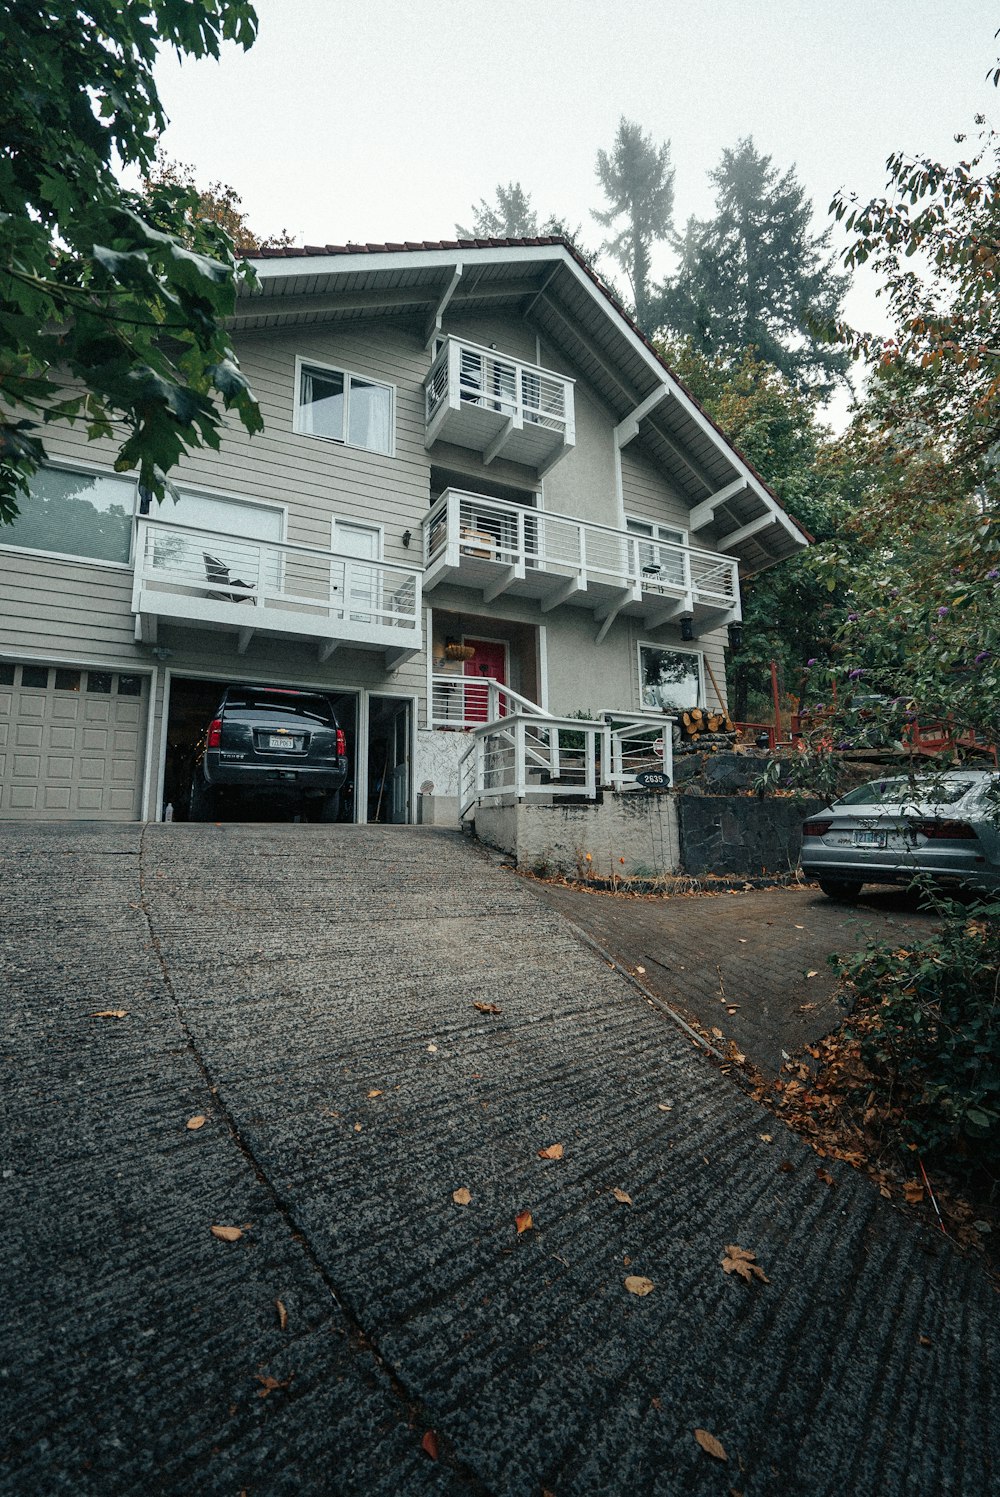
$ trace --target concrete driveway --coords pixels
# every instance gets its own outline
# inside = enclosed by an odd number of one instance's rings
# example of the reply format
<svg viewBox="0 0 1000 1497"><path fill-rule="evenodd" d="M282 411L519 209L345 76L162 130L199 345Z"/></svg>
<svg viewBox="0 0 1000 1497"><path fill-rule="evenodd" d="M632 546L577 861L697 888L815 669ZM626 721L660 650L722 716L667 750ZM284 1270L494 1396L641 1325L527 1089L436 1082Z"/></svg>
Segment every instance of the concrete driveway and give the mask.
<svg viewBox="0 0 1000 1497"><path fill-rule="evenodd" d="M830 1032L845 1016L837 1000L838 975L827 959L832 954L850 955L874 938L900 944L928 935L937 922L909 892L871 886L856 905L835 904L814 888L794 887L639 898L531 881L526 885L553 909L567 917L681 1014L707 1030L718 1029L763 1072L777 1074L783 1057Z"/></svg>
<svg viewBox="0 0 1000 1497"><path fill-rule="evenodd" d="M908 1222L848 1168L832 1164L833 1188L817 1179L814 1155L764 1116L522 883L458 837L431 829L270 826L6 827L0 833L3 915L2 1341L4 1494L469 1494L843 1497L985 1493L1000 1484L997 1296L978 1265ZM768 1282L722 1272L728 1243L755 1254ZM695 1431L715 1436L728 1459L704 1451ZM213 1224L242 1231L232 1242L211 1234ZM654 1285L642 1297L628 1291L629 1277Z"/></svg>

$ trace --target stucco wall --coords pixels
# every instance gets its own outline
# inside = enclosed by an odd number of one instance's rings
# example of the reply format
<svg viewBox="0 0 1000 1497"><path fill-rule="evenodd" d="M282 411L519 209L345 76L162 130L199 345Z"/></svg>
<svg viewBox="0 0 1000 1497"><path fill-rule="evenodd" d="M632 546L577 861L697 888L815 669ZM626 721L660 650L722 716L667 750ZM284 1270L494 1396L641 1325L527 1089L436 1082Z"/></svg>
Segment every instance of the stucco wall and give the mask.
<svg viewBox="0 0 1000 1497"><path fill-rule="evenodd" d="M530 870L557 872L568 876L641 877L676 871L680 863L675 796L648 796L632 792L623 794L605 794L602 802L583 805L516 803L476 808L475 834L487 844L514 855L519 866Z"/></svg>

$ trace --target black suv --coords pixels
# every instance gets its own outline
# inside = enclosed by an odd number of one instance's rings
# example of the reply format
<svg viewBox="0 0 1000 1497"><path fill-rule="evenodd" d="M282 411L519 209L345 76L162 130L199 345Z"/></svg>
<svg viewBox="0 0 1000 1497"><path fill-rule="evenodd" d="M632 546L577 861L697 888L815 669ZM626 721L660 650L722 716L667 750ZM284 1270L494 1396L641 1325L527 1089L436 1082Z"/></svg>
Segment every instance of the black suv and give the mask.
<svg viewBox="0 0 1000 1497"><path fill-rule="evenodd" d="M255 794L288 803L317 820L333 823L340 815L340 792L348 773L345 738L328 697L317 693L269 686L228 686L196 752L188 813L192 822L213 819L221 795L227 799L239 793Z"/></svg>

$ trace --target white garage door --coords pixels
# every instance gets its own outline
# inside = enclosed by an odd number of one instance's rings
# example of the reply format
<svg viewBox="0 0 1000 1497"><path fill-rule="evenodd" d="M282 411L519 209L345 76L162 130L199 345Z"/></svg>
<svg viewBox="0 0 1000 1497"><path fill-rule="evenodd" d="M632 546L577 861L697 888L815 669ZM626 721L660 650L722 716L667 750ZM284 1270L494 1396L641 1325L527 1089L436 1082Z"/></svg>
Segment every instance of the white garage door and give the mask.
<svg viewBox="0 0 1000 1497"><path fill-rule="evenodd" d="M140 817L140 806L148 676L68 667L0 664L0 819L87 819L127 821Z"/></svg>

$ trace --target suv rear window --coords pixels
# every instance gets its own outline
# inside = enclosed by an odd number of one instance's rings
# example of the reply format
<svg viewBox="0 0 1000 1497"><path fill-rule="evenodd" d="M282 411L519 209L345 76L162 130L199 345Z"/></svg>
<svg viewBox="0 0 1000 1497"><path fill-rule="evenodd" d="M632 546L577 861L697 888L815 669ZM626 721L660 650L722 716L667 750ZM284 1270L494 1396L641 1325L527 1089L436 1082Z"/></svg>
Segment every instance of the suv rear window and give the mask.
<svg viewBox="0 0 1000 1497"><path fill-rule="evenodd" d="M295 692L244 690L229 690L224 703L223 712L232 709L262 713L268 716L283 715L300 719L305 718L318 722L325 726L336 726L336 719L329 701L322 696Z"/></svg>
<svg viewBox="0 0 1000 1497"><path fill-rule="evenodd" d="M954 804L967 794L975 782L969 781L934 780L914 783L907 779L892 779L884 781L871 782L846 793L836 804L849 806L918 801L931 801L940 805Z"/></svg>

